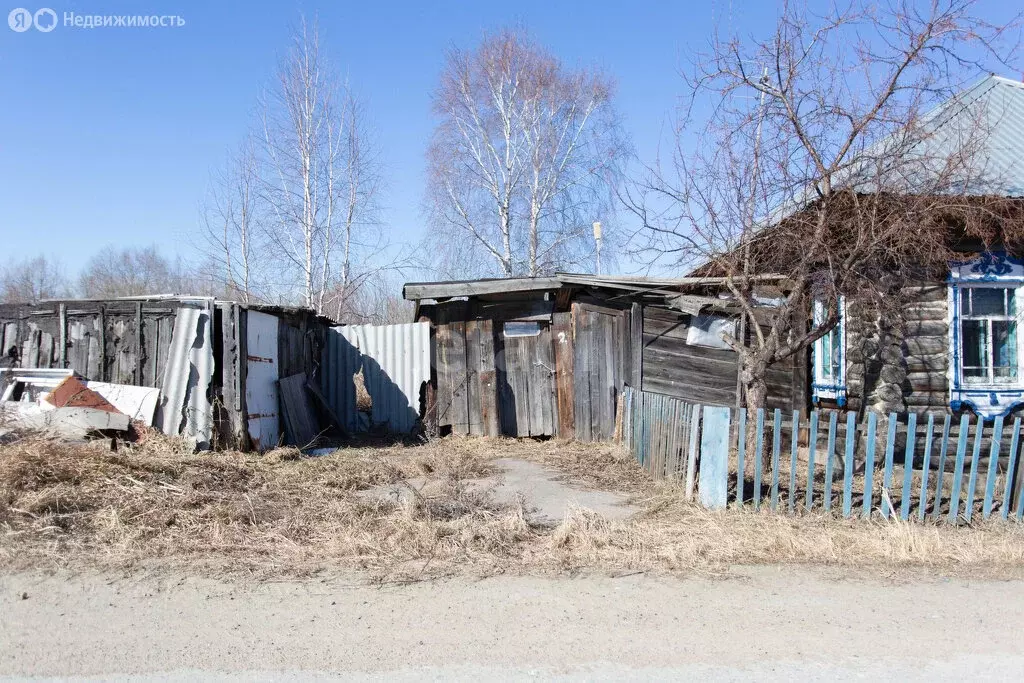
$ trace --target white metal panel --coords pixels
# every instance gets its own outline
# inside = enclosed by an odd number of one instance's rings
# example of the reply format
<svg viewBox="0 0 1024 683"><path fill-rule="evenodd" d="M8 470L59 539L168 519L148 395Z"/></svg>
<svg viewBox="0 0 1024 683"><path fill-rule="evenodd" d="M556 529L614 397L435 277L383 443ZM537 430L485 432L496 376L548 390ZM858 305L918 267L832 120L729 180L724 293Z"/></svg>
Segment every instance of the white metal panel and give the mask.
<svg viewBox="0 0 1024 683"><path fill-rule="evenodd" d="M386 426L391 432L410 432L419 418L421 390L430 378L430 334L428 322L392 325L352 325L332 328L329 333L328 360L322 375L328 400L346 428L352 431L365 431L370 423ZM353 377L361 368L363 372L365 385L373 404L370 416L357 412Z"/></svg>
<svg viewBox="0 0 1024 683"><path fill-rule="evenodd" d="M278 318L272 315L251 310L247 312L246 331L247 354L245 391L249 434L255 447L261 450L273 448L278 444L280 436L278 386Z"/></svg>
<svg viewBox="0 0 1024 683"><path fill-rule="evenodd" d="M213 372L213 359L212 318L208 308L181 307L177 309L160 395L153 424L169 435L181 435L193 440L200 450L210 449L212 438L213 412L210 400L210 388Z"/></svg>

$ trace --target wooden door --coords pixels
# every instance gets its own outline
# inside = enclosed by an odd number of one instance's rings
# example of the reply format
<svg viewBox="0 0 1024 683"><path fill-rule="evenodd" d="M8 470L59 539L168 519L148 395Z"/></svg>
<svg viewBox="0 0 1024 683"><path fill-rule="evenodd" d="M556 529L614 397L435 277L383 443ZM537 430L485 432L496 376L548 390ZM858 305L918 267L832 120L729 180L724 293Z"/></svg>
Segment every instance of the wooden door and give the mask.
<svg viewBox="0 0 1024 683"><path fill-rule="evenodd" d="M575 429L576 438L585 441L601 441L611 439L614 433L618 398L624 383L627 352L627 312L584 305L573 304L574 356L573 360Z"/></svg>
<svg viewBox="0 0 1024 683"><path fill-rule="evenodd" d="M509 436L553 436L555 432L555 365L550 324L546 322L508 322L501 324L500 333L502 350L497 362L499 414L502 434Z"/></svg>

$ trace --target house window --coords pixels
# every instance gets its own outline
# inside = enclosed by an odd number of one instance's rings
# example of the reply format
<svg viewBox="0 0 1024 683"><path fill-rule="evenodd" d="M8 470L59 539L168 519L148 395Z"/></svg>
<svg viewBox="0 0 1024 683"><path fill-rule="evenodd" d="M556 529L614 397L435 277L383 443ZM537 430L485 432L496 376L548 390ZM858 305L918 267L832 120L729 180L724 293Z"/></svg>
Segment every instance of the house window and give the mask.
<svg viewBox="0 0 1024 683"><path fill-rule="evenodd" d="M839 320L835 326L814 342L812 349L812 360L814 371L814 381L812 387L812 398L816 402L822 399L834 400L840 405L844 405L846 400L845 341L845 327L844 302L840 298L839 307ZM816 326L824 323L828 316L827 308L824 302L815 300L813 308L813 318Z"/></svg>
<svg viewBox="0 0 1024 683"><path fill-rule="evenodd" d="M949 376L950 406L955 410L968 408L987 420L1007 414L1024 404L1024 378L1018 365L1021 353L1017 322L1020 307L1024 303L1017 300L1024 295L1024 262L1000 253L984 253L974 260L951 264L948 291L948 323L950 350Z"/></svg>
<svg viewBox="0 0 1024 683"><path fill-rule="evenodd" d="M995 385L1015 382L1018 377L1018 364L1016 318L1016 288L984 285L962 287L959 293L959 308L961 343L961 368L963 380L967 384Z"/></svg>
<svg viewBox="0 0 1024 683"><path fill-rule="evenodd" d="M540 324L537 322L504 322L503 333L505 338L520 337L525 337L538 336L540 333Z"/></svg>

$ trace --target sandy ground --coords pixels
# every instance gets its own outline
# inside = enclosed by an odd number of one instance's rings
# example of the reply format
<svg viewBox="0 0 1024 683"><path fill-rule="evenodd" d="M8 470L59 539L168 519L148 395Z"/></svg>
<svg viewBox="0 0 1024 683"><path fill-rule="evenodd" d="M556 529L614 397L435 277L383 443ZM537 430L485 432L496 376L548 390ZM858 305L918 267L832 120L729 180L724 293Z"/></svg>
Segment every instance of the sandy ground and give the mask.
<svg viewBox="0 0 1024 683"><path fill-rule="evenodd" d="M729 578L679 579L637 575L618 577L456 579L376 588L358 579L246 584L180 577L115 577L110 575L21 573L0 575L0 677L93 677L105 680L312 680L339 677L356 680L485 679L641 680L687 677L721 680L881 677L912 680L1020 680L1024 670L1024 583L950 580L893 583L879 578L834 578L822 570L783 568L738 569Z"/></svg>
<svg viewBox="0 0 1024 683"><path fill-rule="evenodd" d="M515 458L500 458L492 461L498 473L491 477L464 480L467 486L486 492L491 499L502 504L512 504L521 500L528 518L533 522L543 524L555 524L562 520L571 507L582 507L597 513L610 520L624 520L641 509L637 506L628 504L628 495L592 488L573 481L567 474L526 460ZM401 484L374 487L358 492L361 497L402 501L412 496L410 488L421 489L428 481L422 478L412 478Z"/></svg>

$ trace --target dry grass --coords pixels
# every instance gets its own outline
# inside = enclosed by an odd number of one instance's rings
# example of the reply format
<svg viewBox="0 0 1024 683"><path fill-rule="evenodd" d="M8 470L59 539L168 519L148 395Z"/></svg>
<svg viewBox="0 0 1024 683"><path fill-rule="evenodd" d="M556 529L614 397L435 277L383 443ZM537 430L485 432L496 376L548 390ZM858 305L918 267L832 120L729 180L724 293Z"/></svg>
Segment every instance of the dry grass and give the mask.
<svg viewBox="0 0 1024 683"><path fill-rule="evenodd" d="M461 571L481 575L501 572L626 571L719 571L733 564L804 563L849 567L922 568L951 573L1017 575L1024 566L1024 528L997 522L971 528L841 520L824 516L792 516L733 511L713 514L683 501L678 488L653 482L622 452L611 446L450 438L419 447L350 448L321 458L306 458L286 448L262 456L233 453L192 455L174 441L151 436L142 446L113 453L100 446L74 446L32 438L0 447L0 567L176 568L214 574L241 572L261 576L297 576L326 570L363 569L380 578L412 579ZM503 457L531 459L593 485L631 494L643 511L627 522L611 522L587 510L572 509L555 529L532 523L520 504L499 504L468 481L494 474L493 460ZM401 501L381 499L358 492L387 485L408 485L411 493ZM427 483L412 488L410 480Z"/></svg>

